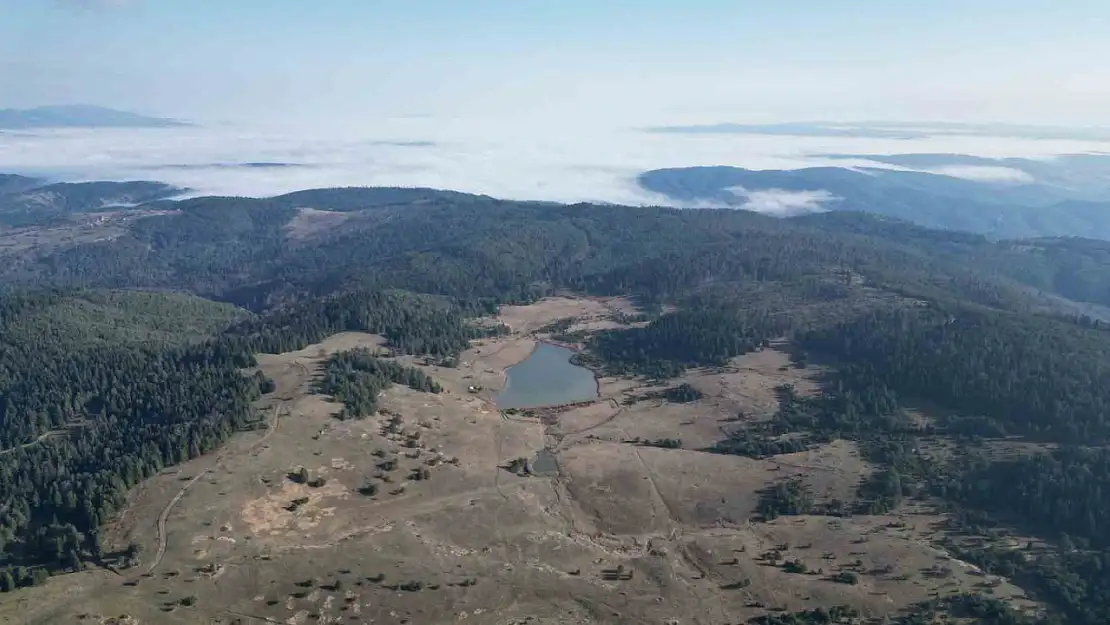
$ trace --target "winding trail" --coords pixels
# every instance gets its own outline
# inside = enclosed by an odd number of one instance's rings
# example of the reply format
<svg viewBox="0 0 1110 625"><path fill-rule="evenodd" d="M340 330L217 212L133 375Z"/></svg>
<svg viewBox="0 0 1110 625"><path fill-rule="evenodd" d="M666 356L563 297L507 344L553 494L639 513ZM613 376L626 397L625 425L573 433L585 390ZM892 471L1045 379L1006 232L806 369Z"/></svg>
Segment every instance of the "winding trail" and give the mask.
<svg viewBox="0 0 1110 625"><path fill-rule="evenodd" d="M202 471L187 482L173 498L167 503L159 517L157 525L158 547L154 560L147 569L145 573L150 575L159 566L164 558L168 545L168 539L166 526L170 514L190 488L206 475L213 472L221 463L227 450L218 455L212 466ZM282 399L273 408L266 433L259 439L250 445L246 452L252 452L266 442L277 429L281 413L290 411L290 401ZM302 386L308 380L310 373L309 369L299 361L295 361L291 364L299 369L303 374L298 386Z"/></svg>
<svg viewBox="0 0 1110 625"><path fill-rule="evenodd" d="M282 411L287 415L290 414L289 402L282 401L274 406L269 424L266 433L258 440L252 444L248 450L250 454L260 447L276 432Z"/></svg>
<svg viewBox="0 0 1110 625"><path fill-rule="evenodd" d="M306 382L311 374L307 366L303 364L300 360L295 360L292 362L292 366L297 367L302 373L304 377L301 381L299 386Z"/></svg>
<svg viewBox="0 0 1110 625"><path fill-rule="evenodd" d="M157 526L157 530L159 541L158 549L154 560L146 571L146 575L152 573L161 563L164 557L167 547L167 538L166 525L169 515L173 508L183 497L186 493L188 489L203 477L212 471L211 467L196 475L187 483L183 487L170 501L163 510L159 518Z"/></svg>

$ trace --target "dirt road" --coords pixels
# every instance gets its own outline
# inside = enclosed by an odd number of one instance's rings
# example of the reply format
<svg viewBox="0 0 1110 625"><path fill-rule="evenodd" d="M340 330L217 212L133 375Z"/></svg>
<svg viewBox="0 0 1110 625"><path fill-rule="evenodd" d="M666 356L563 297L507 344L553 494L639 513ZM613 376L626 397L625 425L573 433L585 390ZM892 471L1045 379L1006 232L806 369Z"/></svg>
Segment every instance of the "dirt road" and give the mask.
<svg viewBox="0 0 1110 625"><path fill-rule="evenodd" d="M54 430L43 433L34 440L27 443L9 448L4 450L0 450L0 456L6 455L18 450L27 448L38 444L52 437L59 435L64 434L66 430Z"/></svg>
<svg viewBox="0 0 1110 625"><path fill-rule="evenodd" d="M170 513L175 505L181 500L188 490L192 486L203 477L212 471L212 469L206 469L194 477L188 482L182 488L170 501L163 510L158 520L157 529L159 544L154 560L146 571L147 575L151 573L159 566L163 559L167 548L167 541L166 524Z"/></svg>

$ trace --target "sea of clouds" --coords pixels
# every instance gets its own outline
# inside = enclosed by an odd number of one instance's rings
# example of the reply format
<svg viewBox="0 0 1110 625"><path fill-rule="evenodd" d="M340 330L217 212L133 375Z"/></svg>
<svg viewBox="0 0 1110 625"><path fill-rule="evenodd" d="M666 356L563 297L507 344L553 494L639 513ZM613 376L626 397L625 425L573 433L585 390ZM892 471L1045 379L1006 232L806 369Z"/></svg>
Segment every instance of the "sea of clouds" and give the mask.
<svg viewBox="0 0 1110 625"><path fill-rule="evenodd" d="M896 168L864 160L827 159L819 155L937 153L1001 157L1049 158L1063 154L1110 152L1109 142L950 135L891 138L659 133L612 125L533 123L516 125L495 120L406 117L312 129L268 128L223 124L179 128L0 131L0 172L41 176L64 181L115 180L157 180L190 189L190 194L268 196L308 188L346 186L417 186L459 190L510 199L633 204L675 204L638 187L636 176L651 169L708 165L728 165L753 169L791 169L819 165ZM819 192L783 196L767 190L748 192L748 208L775 214L819 209L831 198ZM1025 172L1004 167L958 167L935 172L973 180L1028 182Z"/></svg>

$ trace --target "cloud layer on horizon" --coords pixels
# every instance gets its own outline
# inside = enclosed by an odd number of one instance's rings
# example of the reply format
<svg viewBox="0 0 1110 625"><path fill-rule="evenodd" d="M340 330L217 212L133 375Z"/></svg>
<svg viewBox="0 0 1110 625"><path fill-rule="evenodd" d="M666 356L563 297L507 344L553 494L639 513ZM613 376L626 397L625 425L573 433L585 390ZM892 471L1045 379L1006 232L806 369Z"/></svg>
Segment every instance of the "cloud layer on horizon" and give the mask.
<svg viewBox="0 0 1110 625"><path fill-rule="evenodd" d="M851 162L821 158L822 154L952 153L993 157L1049 157L1060 154L1110 151L1107 143L945 136L905 140L846 137L785 137L746 135L677 135L639 132L633 129L596 126L507 127L490 121L427 118L381 120L363 127L329 131L261 130L238 127L180 128L140 130L68 130L0 133L0 171L69 180L138 179L157 180L192 189L195 194L267 196L313 187L354 186L419 186L451 189L520 200L589 201L634 204L674 204L637 186L636 175L651 169L722 164L753 169L791 169L819 165L853 166ZM751 189L744 207L770 213L819 210L833 198L819 193L803 196ZM987 167L942 172L973 180L1023 182L1022 172Z"/></svg>

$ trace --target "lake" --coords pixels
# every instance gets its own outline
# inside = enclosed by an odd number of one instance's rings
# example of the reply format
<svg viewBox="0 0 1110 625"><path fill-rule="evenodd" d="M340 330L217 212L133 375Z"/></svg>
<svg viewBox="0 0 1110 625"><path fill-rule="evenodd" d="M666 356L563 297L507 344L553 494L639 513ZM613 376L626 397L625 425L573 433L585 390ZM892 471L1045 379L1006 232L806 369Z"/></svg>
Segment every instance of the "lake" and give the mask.
<svg viewBox="0 0 1110 625"><path fill-rule="evenodd" d="M593 373L588 369L573 364L569 361L575 353L569 349L540 342L531 355L525 360L507 369L507 385L497 398L497 406L502 409L535 407L557 405L597 399L597 385Z"/></svg>

